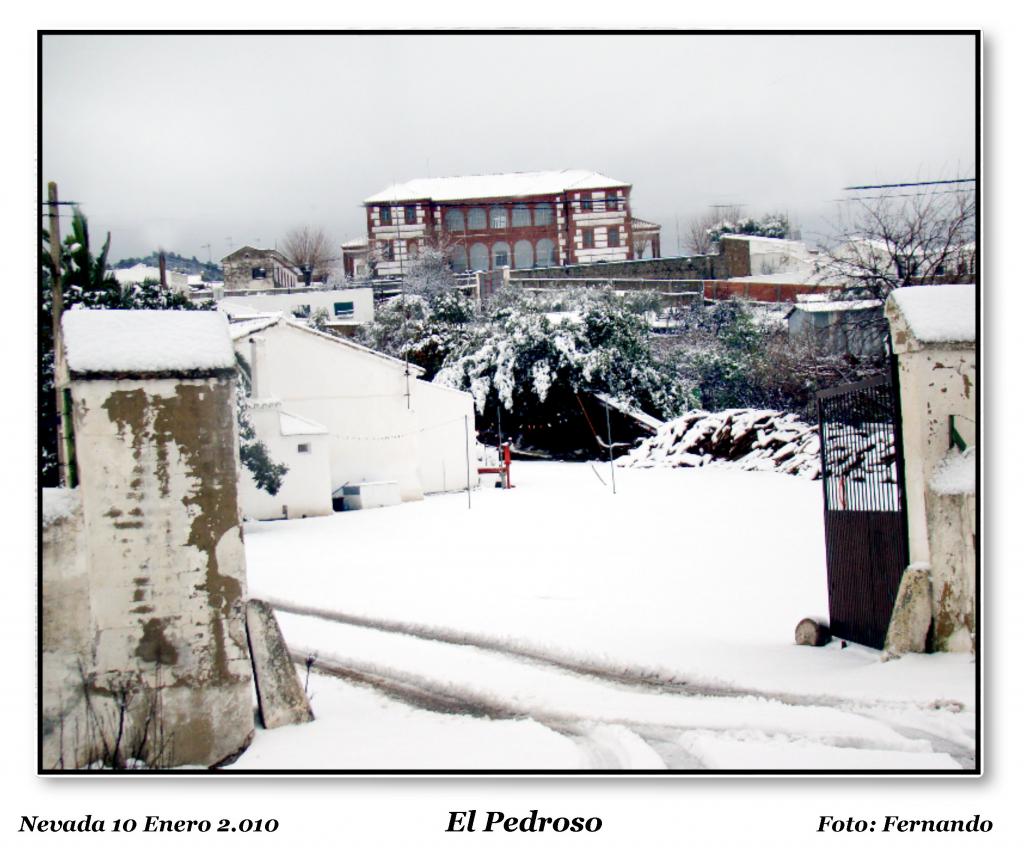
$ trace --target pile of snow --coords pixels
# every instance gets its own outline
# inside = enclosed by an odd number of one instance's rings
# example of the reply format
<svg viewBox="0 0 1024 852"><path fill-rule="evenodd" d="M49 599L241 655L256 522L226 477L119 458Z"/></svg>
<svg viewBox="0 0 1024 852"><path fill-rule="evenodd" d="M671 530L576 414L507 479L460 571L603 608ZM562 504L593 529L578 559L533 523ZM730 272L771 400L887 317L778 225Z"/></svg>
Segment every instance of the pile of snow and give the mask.
<svg viewBox="0 0 1024 852"><path fill-rule="evenodd" d="M804 423L795 415L767 409L730 409L721 412L691 411L663 425L654 436L644 441L619 462L620 466L641 468L660 467L701 467L718 464L730 464L744 470L766 470L820 479L820 444L817 427Z"/></svg>
<svg viewBox="0 0 1024 852"><path fill-rule="evenodd" d="M936 467L930 482L931 489L937 494L959 494L974 493L976 488L976 456L974 447L970 447L962 453L952 449L947 455Z"/></svg>

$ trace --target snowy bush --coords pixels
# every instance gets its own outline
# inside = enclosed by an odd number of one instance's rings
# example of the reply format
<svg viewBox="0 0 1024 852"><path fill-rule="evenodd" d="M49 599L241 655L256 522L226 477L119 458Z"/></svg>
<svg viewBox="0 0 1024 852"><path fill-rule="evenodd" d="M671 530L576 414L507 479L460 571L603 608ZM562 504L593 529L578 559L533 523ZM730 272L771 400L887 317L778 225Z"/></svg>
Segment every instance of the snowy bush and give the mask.
<svg viewBox="0 0 1024 852"><path fill-rule="evenodd" d="M713 245L717 245L722 236L733 234L756 236L780 239L786 239L790 234L790 222L785 213L768 213L760 219L749 218L741 218L734 222L727 220L721 221L706 231Z"/></svg>
<svg viewBox="0 0 1024 852"><path fill-rule="evenodd" d="M481 427L490 431L501 417L505 434L517 436L530 445L563 450L574 449L569 423L579 415L582 406L581 393L603 392L626 404L663 419L685 409L691 400L670 369L652 355L647 322L629 301L606 292L582 291L551 297L531 297L510 289L495 299L487 314L471 327L461 346L448 357L435 380L472 393Z"/></svg>
<svg viewBox="0 0 1024 852"><path fill-rule="evenodd" d="M674 365L679 381L690 388L702 407L711 411L739 408L776 409L797 414L811 422L816 418L815 395L818 390L875 375L886 368L885 358L863 359L832 354L814 340L790 340L786 328L759 317L749 303L734 298L702 309L694 309L681 314L676 335L657 341L663 357Z"/></svg>

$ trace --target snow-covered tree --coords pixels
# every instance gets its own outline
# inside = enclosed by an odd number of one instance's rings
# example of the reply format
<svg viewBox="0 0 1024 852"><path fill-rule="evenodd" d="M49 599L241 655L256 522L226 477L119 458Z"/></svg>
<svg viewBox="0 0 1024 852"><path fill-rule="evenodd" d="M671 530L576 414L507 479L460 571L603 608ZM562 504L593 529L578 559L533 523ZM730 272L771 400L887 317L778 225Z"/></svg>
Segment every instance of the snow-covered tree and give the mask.
<svg viewBox="0 0 1024 852"><path fill-rule="evenodd" d="M565 426L577 415L583 405L580 395L587 392L603 392L629 405L656 416L671 417L693 402L668 368L652 355L646 318L626 300L607 292L582 291L559 297L559 305L510 290L500 291L483 320L472 327L460 347L447 358L435 381L471 392L476 405L480 427L493 430L500 415L504 432L535 446L565 445Z"/></svg>

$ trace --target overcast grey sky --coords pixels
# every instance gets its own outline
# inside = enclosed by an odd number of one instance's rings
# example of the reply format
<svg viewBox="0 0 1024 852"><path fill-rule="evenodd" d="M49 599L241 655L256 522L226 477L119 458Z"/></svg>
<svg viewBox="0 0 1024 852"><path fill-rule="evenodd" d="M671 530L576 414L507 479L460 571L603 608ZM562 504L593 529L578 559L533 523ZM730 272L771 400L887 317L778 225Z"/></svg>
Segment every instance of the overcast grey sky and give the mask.
<svg viewBox="0 0 1024 852"><path fill-rule="evenodd" d="M676 253L676 227L714 204L745 203L748 215L787 209L810 239L825 230L845 185L975 175L974 43L969 36L565 36L335 36L154 36L47 36L43 48L43 180L57 180L62 197L81 202L95 236L112 231L112 258L144 254L158 246L207 259L207 242L215 260L244 243L272 246L294 224L321 224L335 242L366 233L361 200L393 182L424 176L587 167L633 184L633 213L663 224L663 254Z"/></svg>

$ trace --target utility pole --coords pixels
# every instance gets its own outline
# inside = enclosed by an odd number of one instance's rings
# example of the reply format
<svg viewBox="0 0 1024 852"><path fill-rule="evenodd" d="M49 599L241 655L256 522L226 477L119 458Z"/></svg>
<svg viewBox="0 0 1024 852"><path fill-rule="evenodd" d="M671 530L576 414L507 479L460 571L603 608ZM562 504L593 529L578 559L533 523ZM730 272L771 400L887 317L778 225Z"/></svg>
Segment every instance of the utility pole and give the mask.
<svg viewBox="0 0 1024 852"><path fill-rule="evenodd" d="M610 419L610 407L606 402L605 406L606 414L606 421L608 440L608 445L609 461L611 476L611 480L613 495L616 494L616 490L614 461L612 435Z"/></svg>
<svg viewBox="0 0 1024 852"><path fill-rule="evenodd" d="M164 250L160 248L158 257L160 288L162 290L167 290L166 269L166 254Z"/></svg>
<svg viewBox="0 0 1024 852"><path fill-rule="evenodd" d="M59 205L57 183L52 181L48 183L49 248L53 269L51 285L52 305L52 333L54 349L54 378L56 399L59 484L63 487L69 487L68 450L66 443L66 412L64 404L64 387L66 382L62 340L61 318L63 309L62 268L61 247L59 225Z"/></svg>
<svg viewBox="0 0 1024 852"><path fill-rule="evenodd" d="M212 266L212 248L211 244L207 243L200 246L200 248L206 248L208 251L208 263Z"/></svg>

